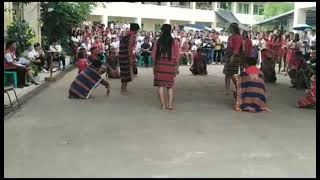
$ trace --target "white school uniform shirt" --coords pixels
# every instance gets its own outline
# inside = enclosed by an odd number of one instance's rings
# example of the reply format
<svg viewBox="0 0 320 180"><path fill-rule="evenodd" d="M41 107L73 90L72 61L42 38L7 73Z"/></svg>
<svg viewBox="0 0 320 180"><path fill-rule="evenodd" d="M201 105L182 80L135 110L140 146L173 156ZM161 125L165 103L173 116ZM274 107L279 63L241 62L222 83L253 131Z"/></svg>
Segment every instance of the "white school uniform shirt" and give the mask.
<svg viewBox="0 0 320 180"><path fill-rule="evenodd" d="M49 49L51 50L49 51L53 51L61 53L62 49L61 45L58 45L58 44L54 46L52 45L51 44Z"/></svg>

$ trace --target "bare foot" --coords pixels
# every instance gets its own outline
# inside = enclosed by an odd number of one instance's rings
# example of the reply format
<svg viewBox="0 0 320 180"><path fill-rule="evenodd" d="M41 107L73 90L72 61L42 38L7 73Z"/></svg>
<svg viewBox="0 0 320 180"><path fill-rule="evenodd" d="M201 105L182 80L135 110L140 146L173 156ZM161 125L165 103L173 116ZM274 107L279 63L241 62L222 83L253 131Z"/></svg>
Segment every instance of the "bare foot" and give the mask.
<svg viewBox="0 0 320 180"><path fill-rule="evenodd" d="M128 90L121 90L120 94L123 95L128 95L129 94Z"/></svg>
<svg viewBox="0 0 320 180"><path fill-rule="evenodd" d="M164 109L166 109L164 105L163 105L159 108L164 111L166 110Z"/></svg>
<svg viewBox="0 0 320 180"><path fill-rule="evenodd" d="M169 112L175 111L175 108L171 107L166 107L166 110L171 111Z"/></svg>

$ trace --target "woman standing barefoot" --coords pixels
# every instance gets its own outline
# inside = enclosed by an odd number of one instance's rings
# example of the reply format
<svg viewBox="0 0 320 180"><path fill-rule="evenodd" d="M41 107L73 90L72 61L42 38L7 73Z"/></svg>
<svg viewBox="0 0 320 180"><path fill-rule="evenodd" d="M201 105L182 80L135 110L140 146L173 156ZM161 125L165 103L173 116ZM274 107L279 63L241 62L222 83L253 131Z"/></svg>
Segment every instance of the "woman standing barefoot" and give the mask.
<svg viewBox="0 0 320 180"><path fill-rule="evenodd" d="M243 44L242 38L240 35L240 31L237 23L231 23L229 27L229 32L230 30L231 35L228 39L227 47L225 57L224 56L225 62L223 72L225 75L225 94L227 95L229 94L230 84L230 80L232 80L235 87L236 87L236 79L235 74L236 76L239 72L240 58L240 52L242 48L242 42Z"/></svg>
<svg viewBox="0 0 320 180"><path fill-rule="evenodd" d="M152 57L155 61L153 72L154 72L154 86L158 86L158 94L160 101L162 110L174 110L173 100L174 98L174 91L173 93L174 81L176 76L179 56L180 52L179 51L179 46L178 42L173 39L171 35L171 25L165 23L161 28L161 33L160 37L155 44L152 51ZM168 107L165 107L164 88L167 88L168 92Z"/></svg>

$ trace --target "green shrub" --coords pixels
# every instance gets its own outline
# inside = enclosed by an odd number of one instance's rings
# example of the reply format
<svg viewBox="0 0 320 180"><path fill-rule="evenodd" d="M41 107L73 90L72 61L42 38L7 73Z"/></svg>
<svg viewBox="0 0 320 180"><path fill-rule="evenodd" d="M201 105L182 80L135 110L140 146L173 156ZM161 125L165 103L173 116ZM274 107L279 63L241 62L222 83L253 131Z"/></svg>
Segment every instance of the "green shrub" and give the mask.
<svg viewBox="0 0 320 180"><path fill-rule="evenodd" d="M5 40L15 40L17 43L17 47L18 53L21 53L27 49L36 42L35 36L36 38L35 33L29 25L29 24L24 21L14 21L13 23L8 26L7 37L6 36Z"/></svg>

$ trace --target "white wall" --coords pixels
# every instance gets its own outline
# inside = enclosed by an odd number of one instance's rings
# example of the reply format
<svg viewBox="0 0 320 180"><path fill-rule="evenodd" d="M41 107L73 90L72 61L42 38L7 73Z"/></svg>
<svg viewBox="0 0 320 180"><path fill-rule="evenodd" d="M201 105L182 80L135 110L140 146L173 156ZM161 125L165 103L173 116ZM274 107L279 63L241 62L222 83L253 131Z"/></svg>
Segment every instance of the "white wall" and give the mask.
<svg viewBox="0 0 320 180"><path fill-rule="evenodd" d="M295 9L300 9L309 8L316 7L316 2L295 2Z"/></svg>
<svg viewBox="0 0 320 180"><path fill-rule="evenodd" d="M24 15L23 16L25 21L28 23L35 33L36 37L36 41L39 43L41 43L41 35L40 18L40 3L38 2L31 2L30 4L26 5L24 5L24 12L23 10Z"/></svg>
<svg viewBox="0 0 320 180"><path fill-rule="evenodd" d="M145 4L134 3L118 2L113 3L107 3L106 8L98 7L94 9L92 15L118 16L123 17L132 17L136 18L136 17L156 19L164 19L162 20L168 19L184 21L196 21L194 20L205 22L210 22L214 21L214 10L203 10L183 8L179 8L166 6L162 6Z"/></svg>
<svg viewBox="0 0 320 180"><path fill-rule="evenodd" d="M235 17L243 24L250 24L248 25L254 24L260 21L258 20L263 18L263 16L259 15L241 14L243 13L234 13Z"/></svg>

